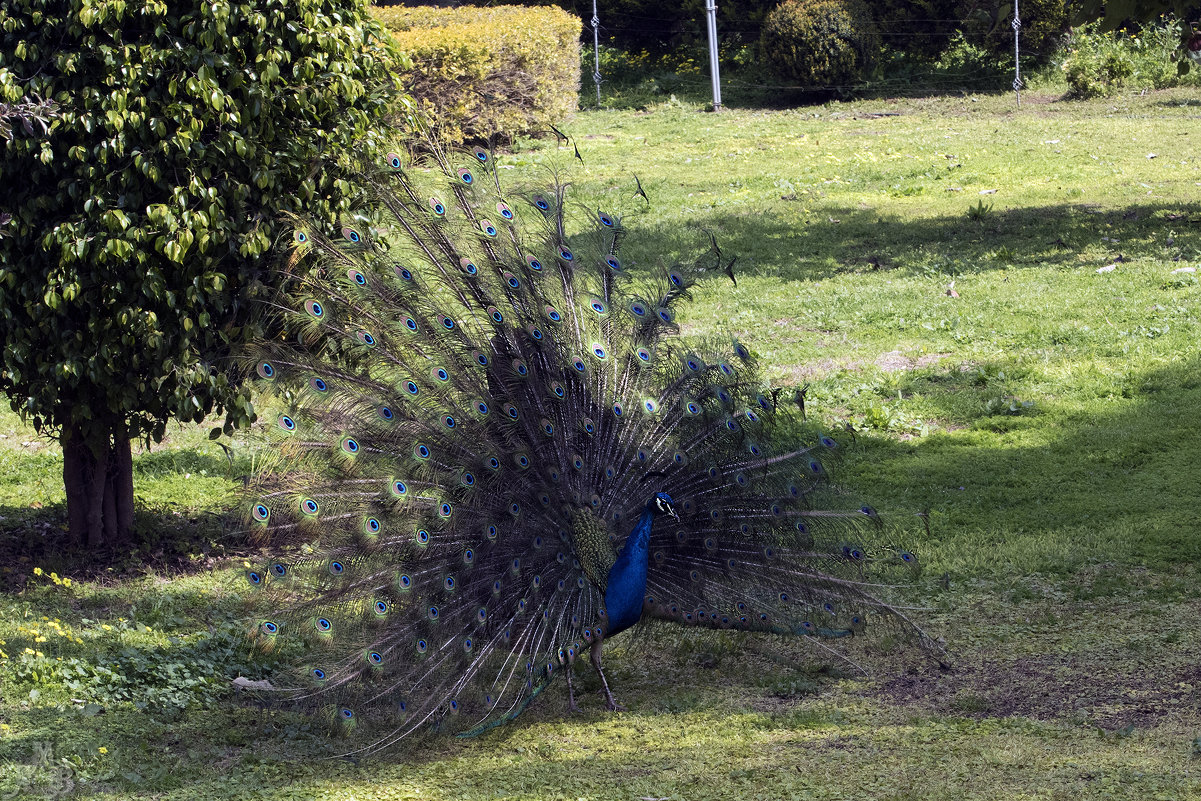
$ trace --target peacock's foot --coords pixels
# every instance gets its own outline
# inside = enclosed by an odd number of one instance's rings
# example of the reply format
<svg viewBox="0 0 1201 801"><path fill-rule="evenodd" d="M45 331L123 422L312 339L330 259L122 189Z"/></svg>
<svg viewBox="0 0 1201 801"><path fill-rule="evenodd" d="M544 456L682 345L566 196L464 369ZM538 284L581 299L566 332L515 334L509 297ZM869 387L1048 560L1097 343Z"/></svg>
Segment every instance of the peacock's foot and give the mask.
<svg viewBox="0 0 1201 801"><path fill-rule="evenodd" d="M613 711L622 712L627 711L626 707L617 703L616 698L605 688L603 688L597 692L604 697L606 709Z"/></svg>

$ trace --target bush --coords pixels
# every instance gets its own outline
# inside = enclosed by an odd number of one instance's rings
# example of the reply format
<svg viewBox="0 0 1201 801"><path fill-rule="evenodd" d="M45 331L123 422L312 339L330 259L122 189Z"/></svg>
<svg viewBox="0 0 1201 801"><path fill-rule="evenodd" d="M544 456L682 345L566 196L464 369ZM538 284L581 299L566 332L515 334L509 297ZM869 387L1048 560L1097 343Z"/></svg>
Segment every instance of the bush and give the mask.
<svg viewBox="0 0 1201 801"><path fill-rule="evenodd" d="M760 44L765 62L777 77L808 87L837 87L856 81L874 62L880 47L880 37L875 33L870 10L863 0L786 0L769 14L764 24Z"/></svg>
<svg viewBox="0 0 1201 801"><path fill-rule="evenodd" d="M1123 32L1118 32L1118 40L1125 44L1130 54L1134 70L1129 83L1135 87L1161 89L1185 83L1178 69L1177 59L1182 45L1183 29L1180 20L1169 18L1143 25L1136 35L1127 35Z"/></svg>
<svg viewBox="0 0 1201 801"><path fill-rule="evenodd" d="M947 48L941 53L934 66L944 78L953 78L963 87L995 88L1003 85L1003 80L1007 79L1012 80L1012 55L999 56L978 45L968 42L961 33L956 33L952 38Z"/></svg>
<svg viewBox="0 0 1201 801"><path fill-rule="evenodd" d="M1134 72L1133 62L1125 48L1109 35L1085 36L1075 41L1062 67L1069 87L1069 95L1080 98L1106 96L1112 94L1125 85Z"/></svg>
<svg viewBox="0 0 1201 801"><path fill-rule="evenodd" d="M427 116L439 126L447 142L486 138L498 134L508 136L540 130L561 122L577 108L580 79L580 20L557 8L529 8L508 6L491 8L388 7L372 9L374 16L391 31L399 47L412 59L413 67L402 74L402 81Z"/></svg>
<svg viewBox="0 0 1201 801"><path fill-rule="evenodd" d="M997 56L978 46L966 42L958 32L935 60L886 48L880 65L874 71L870 79L855 90L859 95L935 94L969 91L995 91L1010 88L1013 77L1012 54L1007 58Z"/></svg>
<svg viewBox="0 0 1201 801"><path fill-rule="evenodd" d="M1182 76L1178 73L1176 57L1182 36L1181 24L1178 20L1164 19L1157 23L1145 25L1138 34L1132 35L1125 31L1102 31L1099 23L1095 22L1077 29L1065 44L1061 65L1071 96L1081 98L1107 96L1124 88L1139 89L1157 89L1199 82L1197 74Z"/></svg>
<svg viewBox="0 0 1201 801"><path fill-rule="evenodd" d="M249 422L254 412L229 359L231 349L256 334L247 321L248 296L269 274L283 213L299 213L330 226L354 205L353 191L335 165L354 150L384 149L380 131L394 99L388 67L394 56L389 36L367 17L363 0L6 0L0 4L0 103L41 96L59 105L47 135L16 129L0 151L0 173L6 175L0 205L12 218L0 239L0 388L35 427L62 435L70 531L90 544L127 538L132 526L133 489L129 438L162 439L169 418L198 422L215 410L227 410L227 425Z"/></svg>

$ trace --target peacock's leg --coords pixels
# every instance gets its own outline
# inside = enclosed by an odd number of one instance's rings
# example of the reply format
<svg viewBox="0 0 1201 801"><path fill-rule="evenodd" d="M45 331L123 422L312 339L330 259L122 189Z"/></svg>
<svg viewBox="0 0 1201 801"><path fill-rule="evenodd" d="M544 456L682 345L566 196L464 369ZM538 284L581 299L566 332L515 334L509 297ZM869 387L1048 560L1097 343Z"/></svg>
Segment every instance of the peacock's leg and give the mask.
<svg viewBox="0 0 1201 801"><path fill-rule="evenodd" d="M569 700L568 712L577 713L580 711L574 699L574 692L572 682L572 664L567 664L564 669L567 685Z"/></svg>
<svg viewBox="0 0 1201 801"><path fill-rule="evenodd" d="M626 711L625 707L618 704L610 690L602 669L601 660L601 655L603 642L599 637L593 644L590 651L590 659L601 680L603 693L606 699L606 707L612 711Z"/></svg>

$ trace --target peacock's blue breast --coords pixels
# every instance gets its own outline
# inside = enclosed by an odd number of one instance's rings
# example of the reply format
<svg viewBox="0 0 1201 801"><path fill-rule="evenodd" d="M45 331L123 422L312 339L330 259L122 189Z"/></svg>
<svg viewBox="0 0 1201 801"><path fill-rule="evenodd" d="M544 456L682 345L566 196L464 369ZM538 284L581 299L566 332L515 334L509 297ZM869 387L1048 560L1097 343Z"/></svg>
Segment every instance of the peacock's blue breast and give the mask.
<svg viewBox="0 0 1201 801"><path fill-rule="evenodd" d="M605 595L605 604L609 620L606 636L610 636L631 627L639 621L643 610L646 587L646 561L619 558L609 573Z"/></svg>

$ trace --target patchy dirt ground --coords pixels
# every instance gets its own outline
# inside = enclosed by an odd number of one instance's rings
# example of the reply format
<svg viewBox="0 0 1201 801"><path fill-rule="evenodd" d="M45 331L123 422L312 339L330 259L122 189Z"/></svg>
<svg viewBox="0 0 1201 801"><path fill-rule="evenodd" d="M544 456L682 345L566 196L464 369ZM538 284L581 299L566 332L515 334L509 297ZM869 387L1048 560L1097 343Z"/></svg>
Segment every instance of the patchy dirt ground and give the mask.
<svg viewBox="0 0 1201 801"><path fill-rule="evenodd" d="M1056 586L1033 579L1013 583L1007 598L985 600L962 596L955 605L963 617L944 630L953 663L949 671L924 663L881 677L863 689L866 695L936 713L980 719L1013 717L1081 722L1106 730L1145 729L1172 722L1201 729L1201 600L1194 596L1194 574L1190 568L1175 576L1151 575L1144 571L1104 568L1078 576L1072 584Z"/></svg>
<svg viewBox="0 0 1201 801"><path fill-rule="evenodd" d="M921 368L937 363L954 354L948 353L937 353L921 354L915 357L909 355L899 350L894 350L881 355L876 360L876 366L887 372L893 372Z"/></svg>
<svg viewBox="0 0 1201 801"><path fill-rule="evenodd" d="M1153 727L1169 719L1201 724L1201 664L1173 664L1161 672L1143 670L1118 662L1099 663L1070 654L991 660L978 657L956 664L950 672L934 669L893 678L879 684L878 694L896 703L922 707L933 712L976 718L1023 717L1041 720L1074 719L1107 730Z"/></svg>

